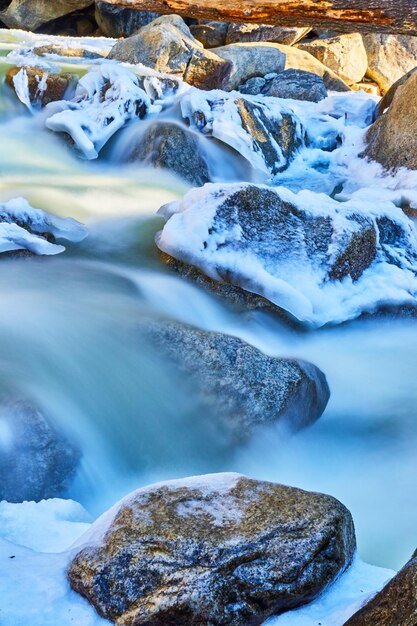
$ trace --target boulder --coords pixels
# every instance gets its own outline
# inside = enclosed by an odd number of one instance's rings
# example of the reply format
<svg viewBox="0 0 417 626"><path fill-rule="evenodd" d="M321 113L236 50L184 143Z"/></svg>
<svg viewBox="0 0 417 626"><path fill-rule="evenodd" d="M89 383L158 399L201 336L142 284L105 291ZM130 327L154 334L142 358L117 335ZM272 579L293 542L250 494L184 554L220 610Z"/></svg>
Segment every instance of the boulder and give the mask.
<svg viewBox="0 0 417 626"><path fill-rule="evenodd" d="M215 624L219 626L256 626L273 614L278 614L310 602L350 565L355 549L355 535L352 519L348 510L334 498L281 485L253 480L236 474L219 474L161 483L132 493L93 525L83 540L85 546L73 559L68 571L68 579L73 589L88 599L100 615L122 626L154 625L161 626Z"/></svg>
<svg viewBox="0 0 417 626"><path fill-rule="evenodd" d="M95 6L95 15L96 21L103 34L108 37L118 38L123 37L129 37L142 27L161 16L157 13L147 12L134 9L119 7L102 0L97 0Z"/></svg>
<svg viewBox="0 0 417 626"><path fill-rule="evenodd" d="M392 102L386 113L381 116L370 128L366 136L367 146L362 155L379 162L387 169L394 170L403 167L415 170L417 169L417 73L413 73L395 92Z"/></svg>
<svg viewBox="0 0 417 626"><path fill-rule="evenodd" d="M299 44L298 48L311 54L326 66L332 70L345 81L349 85L361 81L365 75L368 65L366 49L363 42L362 37L359 33L352 33L339 35L328 39L319 38L312 41Z"/></svg>
<svg viewBox="0 0 417 626"><path fill-rule="evenodd" d="M231 69L231 64L212 52L205 50L200 42L193 37L189 28L179 16L173 15L158 18L142 28L133 36L117 42L110 52L108 58L133 64L141 63L146 66L161 72L174 75L193 85L202 89L210 89L221 88L227 80Z"/></svg>
<svg viewBox="0 0 417 626"><path fill-rule="evenodd" d="M417 66L417 37L402 35L388 35L373 33L362 36L367 53L368 61L368 65L367 76L376 83L378 84L383 95L389 90L391 86L405 74Z"/></svg>
<svg viewBox="0 0 417 626"><path fill-rule="evenodd" d="M181 102L183 117L192 128L206 135L211 136L228 145L248 161L254 170L269 178L287 169L297 150L304 144L304 130L299 119L292 110L273 102L269 102L262 98L256 100L237 97L233 94L209 94L205 99L192 93L184 96Z"/></svg>
<svg viewBox="0 0 417 626"><path fill-rule="evenodd" d="M85 8L94 3L91 0L13 0L6 10L0 13L0 20L9 28L13 28L27 30L36 30L44 24L77 10Z"/></svg>
<svg viewBox="0 0 417 626"><path fill-rule="evenodd" d="M239 86L251 78L259 76L264 76L268 74L283 71L285 64L285 57L283 53L273 45L263 44L261 45L248 43L246 44L234 44L214 49L215 53L226 61L231 63L232 69L229 78L224 84L223 88L229 91L238 89Z"/></svg>
<svg viewBox="0 0 417 626"><path fill-rule="evenodd" d="M412 558L370 602L366 604L345 623L345 626L415 626L417 623L417 554L415 553Z"/></svg>
<svg viewBox="0 0 417 626"><path fill-rule="evenodd" d="M230 446L244 443L260 428L279 424L291 432L295 432L312 424L321 416L327 404L330 394L324 374L312 364L293 359L270 357L237 338L219 333L203 331L175 322L149 321L141 326L141 334L149 343L153 351L163 359L164 364L169 364L173 374L189 388L189 396L197 399L200 415L209 415L223 442Z"/></svg>
<svg viewBox="0 0 417 626"><path fill-rule="evenodd" d="M274 78L266 84L262 91L263 95L281 98L288 98L307 101L318 102L327 97L327 90L323 79L313 73L295 69L282 71Z"/></svg>
<svg viewBox="0 0 417 626"><path fill-rule="evenodd" d="M226 44L254 42L270 42L279 43L290 46L295 44L308 34L312 28L308 27L283 27L275 25L243 23L245 24L230 24L227 33Z"/></svg>
<svg viewBox="0 0 417 626"><path fill-rule="evenodd" d="M210 181L210 176L207 162L200 147L201 140L198 133L192 131L179 124L161 121L155 121L144 131L138 127L138 139L133 149L125 155L126 162L138 162L173 172L194 186L200 186Z"/></svg>
<svg viewBox="0 0 417 626"><path fill-rule="evenodd" d="M337 202L322 194L306 191L295 194L282 187L274 188L250 184L215 184L189 192L183 200L162 207L160 211L167 222L156 238L157 245L163 252L197 268L211 279L240 287L257 298L261 296L304 323L319 325L332 321L340 321L359 315L362 307L375 309L379 304L390 300L393 273L406 282L408 291L402 293L403 300L416 302L417 240L413 224L399 209L389 202L379 208L364 202ZM375 280L378 276L378 290L370 289Z"/></svg>
<svg viewBox="0 0 417 626"><path fill-rule="evenodd" d="M325 65L310 53L297 47L287 46L279 44L275 44L279 50L286 55L285 70L292 69L307 71L315 74L322 78L328 90L339 91L349 91L350 89L346 82L331 69Z"/></svg>
<svg viewBox="0 0 417 626"><path fill-rule="evenodd" d="M77 81L76 77L69 73L51 73L45 70L33 67L12 67L7 71L5 79L7 84L25 104L29 104L35 107L42 107L51 102L63 100L67 95L72 97ZM29 100L25 102L26 98Z"/></svg>
<svg viewBox="0 0 417 626"><path fill-rule="evenodd" d="M10 400L0 403L0 424L1 428L0 449L0 500L6 500L10 502L35 501L62 496L74 478L80 459L80 454L77 448L71 443L49 423L43 414L29 402Z"/></svg>
<svg viewBox="0 0 417 626"><path fill-rule="evenodd" d="M398 80L393 84L378 104L375 114L376 118L380 117L391 105L393 101L395 95L400 87L417 71L417 66L404 75Z"/></svg>
<svg viewBox="0 0 417 626"><path fill-rule="evenodd" d="M190 25L190 30L193 36L206 48L217 48L226 44L226 37L229 25L227 22L208 21L204 20L198 20L197 24Z"/></svg>

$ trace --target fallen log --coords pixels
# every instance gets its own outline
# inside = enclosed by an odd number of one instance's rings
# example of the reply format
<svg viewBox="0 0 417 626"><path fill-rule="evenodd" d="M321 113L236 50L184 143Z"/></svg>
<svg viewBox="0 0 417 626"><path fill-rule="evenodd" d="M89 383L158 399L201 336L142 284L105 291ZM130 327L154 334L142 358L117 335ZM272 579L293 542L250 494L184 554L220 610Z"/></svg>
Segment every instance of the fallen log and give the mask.
<svg viewBox="0 0 417 626"><path fill-rule="evenodd" d="M175 13L184 16L201 19L222 21L273 24L293 26L304 26L308 25L318 28L331 29L344 32L361 31L417 35L417 0L105 0L110 4L122 7L165 14Z"/></svg>

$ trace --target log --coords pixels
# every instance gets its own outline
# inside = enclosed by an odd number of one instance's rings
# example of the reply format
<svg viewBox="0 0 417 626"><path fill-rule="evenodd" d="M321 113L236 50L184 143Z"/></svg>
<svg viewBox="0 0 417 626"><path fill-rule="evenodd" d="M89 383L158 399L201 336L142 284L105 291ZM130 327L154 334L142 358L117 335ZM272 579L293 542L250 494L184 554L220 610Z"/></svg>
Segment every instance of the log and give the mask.
<svg viewBox="0 0 417 626"><path fill-rule="evenodd" d="M109 3L121 7L164 14L175 13L184 16L201 19L241 23L278 24L284 26L310 26L344 32L357 31L417 35L417 0L411 0L104 0Z"/></svg>

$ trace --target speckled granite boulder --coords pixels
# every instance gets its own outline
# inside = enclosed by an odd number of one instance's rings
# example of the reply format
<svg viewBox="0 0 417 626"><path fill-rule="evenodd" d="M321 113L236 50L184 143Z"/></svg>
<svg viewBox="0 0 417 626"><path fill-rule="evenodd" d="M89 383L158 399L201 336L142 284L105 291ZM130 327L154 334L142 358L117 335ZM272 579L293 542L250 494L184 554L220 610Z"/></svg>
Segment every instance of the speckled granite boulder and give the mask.
<svg viewBox="0 0 417 626"><path fill-rule="evenodd" d="M350 512L333 497L271 483L252 480L234 473L192 478L156 485L134 492L94 524L84 539L86 545L73 559L67 574L72 588L87 598L100 614L121 626L177 626L184 624L191 626L256 626L270 616L302 605L312 600L330 584L350 563L355 550L355 534Z"/></svg>

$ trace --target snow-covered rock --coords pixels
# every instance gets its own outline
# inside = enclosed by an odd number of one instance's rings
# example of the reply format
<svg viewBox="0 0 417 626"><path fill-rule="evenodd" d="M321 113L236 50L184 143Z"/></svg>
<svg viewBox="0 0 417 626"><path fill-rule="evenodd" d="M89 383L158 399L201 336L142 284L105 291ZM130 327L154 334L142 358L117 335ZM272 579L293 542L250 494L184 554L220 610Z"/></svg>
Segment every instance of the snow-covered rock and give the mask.
<svg viewBox="0 0 417 626"><path fill-rule="evenodd" d="M6 83L13 89L20 101L30 109L34 106L44 106L50 102L63 100L72 86L75 90L76 77L69 73L50 73L43 69L31 67L13 67L6 74Z"/></svg>
<svg viewBox="0 0 417 626"><path fill-rule="evenodd" d="M183 95L180 103L183 117L193 129L215 138L228 145L244 157L254 169L267 178L275 175L288 167L296 152L304 143L304 129L299 119L292 109L278 101L240 97L220 91L214 91L209 94L193 89Z"/></svg>
<svg viewBox="0 0 417 626"><path fill-rule="evenodd" d="M88 234L84 226L72 218L61 218L48 214L41 210L32 208L24 198L17 198L0 204L0 253L16 253L23 251L39 255L53 255L65 251L65 246L55 243L55 239L76 242L83 240Z"/></svg>
<svg viewBox="0 0 417 626"><path fill-rule="evenodd" d="M258 624L271 615L291 609L311 601L350 565L355 551L355 535L351 514L340 502L329 496L247 478L238 474L216 474L157 484L132 493L97 521L80 541L83 548L73 559L68 572L71 587L89 600L102 616L127 625L151 623L155 626L186 623L191 626L204 623L235 626Z"/></svg>
<svg viewBox="0 0 417 626"><path fill-rule="evenodd" d="M287 189L245 184L217 184L190 191L182 200L167 205L159 211L168 222L156 238L157 244L163 252L196 267L211 279L237 285L248 292L260 295L304 322L316 325L347 320L385 304L411 303L417 306L417 239L413 223L391 202L379 202L377 206L363 201L338 202L323 194L305 191L295 194Z"/></svg>
<svg viewBox="0 0 417 626"><path fill-rule="evenodd" d="M95 159L102 148L113 135L130 120L144 117L150 106L150 101L148 95L139 85L139 79L131 72L118 64L104 63L92 69L80 79L73 99L50 104L47 108L49 115L45 123L48 128L56 132L62 132L68 134L86 159Z"/></svg>

